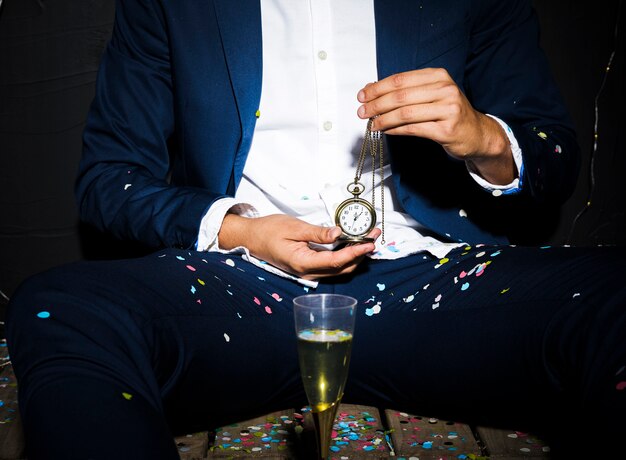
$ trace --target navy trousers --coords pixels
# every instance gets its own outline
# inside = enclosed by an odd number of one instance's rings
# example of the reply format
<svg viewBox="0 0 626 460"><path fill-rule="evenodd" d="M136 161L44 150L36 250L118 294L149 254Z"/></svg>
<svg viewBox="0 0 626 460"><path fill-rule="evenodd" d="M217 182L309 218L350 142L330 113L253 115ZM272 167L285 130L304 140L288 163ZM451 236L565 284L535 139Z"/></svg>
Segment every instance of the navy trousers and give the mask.
<svg viewBox="0 0 626 460"><path fill-rule="evenodd" d="M359 301L350 373L344 401L469 422L507 424L511 428L541 430L552 443L555 456L574 445L577 459L587 446L595 457L603 448L610 458L620 458L626 433L626 256L621 248L599 248L480 246L457 249L441 261L423 253L395 261L365 261L355 274L322 281L314 290L261 270L235 256L168 249L139 259L75 263L54 269L27 280L12 298L7 319L7 340L17 379L29 459L177 459L172 435L205 429L287 408L301 407L307 403L299 375L291 299L308 292L334 292L353 296ZM580 435L588 435L590 422L605 441L581 442Z"/></svg>

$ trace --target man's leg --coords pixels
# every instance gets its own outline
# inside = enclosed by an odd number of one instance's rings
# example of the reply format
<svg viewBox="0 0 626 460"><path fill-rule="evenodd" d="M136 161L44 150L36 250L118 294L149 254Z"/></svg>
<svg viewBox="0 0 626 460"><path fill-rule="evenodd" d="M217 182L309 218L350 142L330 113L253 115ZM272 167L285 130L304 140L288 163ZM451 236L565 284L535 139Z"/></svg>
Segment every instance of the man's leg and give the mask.
<svg viewBox="0 0 626 460"><path fill-rule="evenodd" d="M90 458L116 458L158 450L154 458L169 458L157 441L169 442L168 424L185 429L200 428L260 414L285 407L297 407L305 401L298 372L291 299L306 292L301 286L276 277L232 257L170 250L139 260L74 266L49 273L26 284L13 302L9 323L9 344L20 382L20 395L30 446L48 443L41 454L49 459L56 441L87 440L75 452L96 452ZM517 428L539 414L546 421L569 403L572 412L601 416L607 429L620 432L619 411L624 409L623 381L624 349L624 258L613 251L560 248L482 248L457 251L444 262L420 255L402 260L366 263L356 275L323 282L316 291L349 294L360 300L353 354L345 401L399 408L427 415L511 421ZM127 402L138 404L120 416ZM101 415L115 411L108 420Z"/></svg>
<svg viewBox="0 0 626 460"><path fill-rule="evenodd" d="M617 444L578 443L581 432L589 421L608 438L622 444L626 425L622 416L626 409L626 260L623 250L600 248L520 248L508 247L482 247L458 250L442 261L420 255L396 261L372 262L362 274L333 286L334 291L358 297L359 307L349 381L345 400L475 422L508 423L512 428L539 427L561 432L554 441L572 445L579 454L585 446L598 454L600 447L614 449Z"/></svg>
<svg viewBox="0 0 626 460"><path fill-rule="evenodd" d="M145 258L119 261L74 264L58 268L32 278L21 287L12 300L7 321L8 344L18 380L20 407L23 417L29 459L111 458L179 458L171 435L178 430L205 429L231 421L305 403L297 367L296 345L290 298L305 292L302 286L270 275L236 257L169 250Z"/></svg>

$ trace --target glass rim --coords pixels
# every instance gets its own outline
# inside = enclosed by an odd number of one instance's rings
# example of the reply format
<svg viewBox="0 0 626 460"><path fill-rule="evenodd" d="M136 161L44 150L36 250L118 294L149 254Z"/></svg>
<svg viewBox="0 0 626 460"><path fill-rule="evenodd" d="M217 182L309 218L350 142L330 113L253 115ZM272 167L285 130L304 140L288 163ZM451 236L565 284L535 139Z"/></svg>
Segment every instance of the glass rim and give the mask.
<svg viewBox="0 0 626 460"><path fill-rule="evenodd" d="M344 294L324 293L313 293L311 294L305 294L293 298L293 303L294 307L310 309L318 309L322 308L335 309L350 309L355 308L358 302L356 298ZM341 303L338 305L330 305L323 300L330 298L340 299ZM314 304L306 304L301 301L306 298L307 299L320 299Z"/></svg>

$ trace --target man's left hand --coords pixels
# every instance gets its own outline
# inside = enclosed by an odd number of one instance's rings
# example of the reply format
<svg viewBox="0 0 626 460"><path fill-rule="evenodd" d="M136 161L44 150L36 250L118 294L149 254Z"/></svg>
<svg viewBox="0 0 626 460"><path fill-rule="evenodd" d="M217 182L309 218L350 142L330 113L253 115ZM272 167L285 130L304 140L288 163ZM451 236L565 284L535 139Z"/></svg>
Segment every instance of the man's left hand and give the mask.
<svg viewBox="0 0 626 460"><path fill-rule="evenodd" d="M391 135L404 135L417 136L430 139L440 144L448 154L455 158L471 162L485 179L495 184L509 184L516 176L516 170L507 136L501 126L493 119L475 110L445 69L437 68L427 68L395 74L375 83L368 84L358 93L357 98L362 104L358 110L358 117L366 119L375 117L371 129Z"/></svg>

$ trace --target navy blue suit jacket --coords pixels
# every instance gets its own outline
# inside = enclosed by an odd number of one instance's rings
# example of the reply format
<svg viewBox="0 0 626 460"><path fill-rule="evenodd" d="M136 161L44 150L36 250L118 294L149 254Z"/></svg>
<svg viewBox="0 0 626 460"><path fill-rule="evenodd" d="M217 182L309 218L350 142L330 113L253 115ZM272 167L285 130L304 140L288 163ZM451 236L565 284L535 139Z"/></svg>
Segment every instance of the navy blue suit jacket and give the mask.
<svg viewBox="0 0 626 460"><path fill-rule="evenodd" d="M76 188L82 219L120 238L138 240L150 246L193 247L201 218L214 199L233 194L240 180L254 131L262 84L262 36L259 0L118 0L113 34L102 58L95 96L84 134L84 148ZM477 110L498 116L510 125L523 150L524 164L520 197L491 197L470 178L463 162L449 158L437 143L417 138L386 136L399 199L407 213L442 237L470 243L506 242L506 233L498 214L514 200L558 201L569 195L577 175L579 159L574 134L545 59L538 46L538 24L528 0L375 0L377 69L380 79L398 72L427 67L443 67L449 72Z"/></svg>

